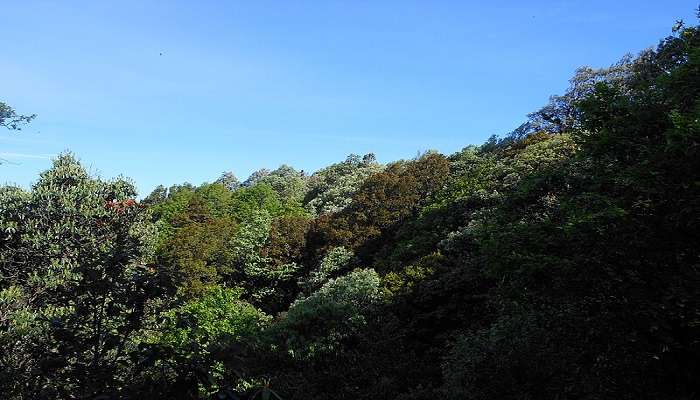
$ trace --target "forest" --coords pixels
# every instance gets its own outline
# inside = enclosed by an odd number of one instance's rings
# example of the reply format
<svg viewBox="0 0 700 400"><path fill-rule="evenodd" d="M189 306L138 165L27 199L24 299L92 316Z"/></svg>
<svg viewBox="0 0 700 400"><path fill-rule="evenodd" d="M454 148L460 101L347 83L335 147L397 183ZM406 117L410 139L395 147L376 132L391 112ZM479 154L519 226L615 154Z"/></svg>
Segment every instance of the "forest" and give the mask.
<svg viewBox="0 0 700 400"><path fill-rule="evenodd" d="M602 69L582 67L571 77L569 88L533 114L515 131L449 155L428 151L412 159L380 164L374 154L354 155L309 174L284 164L275 170L260 169L242 182L230 171L206 184L162 186L141 198L128 178L105 179L90 173L72 152L61 153L30 187L0 186L0 399L399 399L698 399L700 389L700 27L679 24L657 46ZM33 119L0 102L0 125L14 136Z"/></svg>

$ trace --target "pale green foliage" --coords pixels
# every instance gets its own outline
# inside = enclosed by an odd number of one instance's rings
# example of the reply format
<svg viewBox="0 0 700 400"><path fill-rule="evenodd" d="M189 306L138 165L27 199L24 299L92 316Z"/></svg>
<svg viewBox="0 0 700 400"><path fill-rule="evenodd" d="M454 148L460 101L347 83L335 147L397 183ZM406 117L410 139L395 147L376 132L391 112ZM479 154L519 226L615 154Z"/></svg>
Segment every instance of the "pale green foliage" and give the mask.
<svg viewBox="0 0 700 400"><path fill-rule="evenodd" d="M346 340L361 332L367 325L376 308L384 302L385 295L382 289L379 275L372 269L358 269L337 279L331 279L318 290L309 296L295 301L277 327L287 338L286 344L291 355L298 358L313 357L321 353L337 351Z"/></svg>
<svg viewBox="0 0 700 400"><path fill-rule="evenodd" d="M38 320L42 315L29 308L29 298L21 286L13 285L0 290L0 346L8 350L8 357L12 363L14 357L10 355L9 346L15 346L14 351L20 350L16 348L31 345L21 340L23 338L34 337L42 332L42 326Z"/></svg>
<svg viewBox="0 0 700 400"><path fill-rule="evenodd" d="M277 193L279 197L284 203L295 202L299 202L303 199L306 188L306 178L303 173L287 165L283 165L271 172L266 176L260 179L257 183L263 183L269 185Z"/></svg>
<svg viewBox="0 0 700 400"><path fill-rule="evenodd" d="M435 195L434 202L427 207L425 211L442 207L449 203L469 198L478 197L484 199L497 195L497 192L493 186L493 179L495 171L499 165L499 161L494 154L481 151L477 146L469 146L450 157L450 177L446 186Z"/></svg>
<svg viewBox="0 0 700 400"><path fill-rule="evenodd" d="M477 206L470 214L466 224L449 234L441 242L441 249L455 252L468 251L469 237L475 236L480 229L486 229L491 221L494 208L514 191L520 189L523 181L539 174L552 174L577 152L577 147L570 135L565 133L556 135L540 132L531 135L522 140L503 149L503 154L498 155L471 147L463 150L452 157L452 167L454 171L450 184L438 197L442 202L435 203L431 207L459 201ZM555 195L548 194L539 199L543 203L550 204L557 201Z"/></svg>
<svg viewBox="0 0 700 400"><path fill-rule="evenodd" d="M482 151L476 147L468 147L451 157L451 164L452 176L446 189L441 192L437 199L451 201L462 198L476 197L485 200L500 197L504 191L514 188L523 178L555 166L571 157L576 150L576 146L569 134L561 134L553 135L542 132L533 134L519 142L504 149L505 157ZM444 202L439 202L434 205L444 205Z"/></svg>
<svg viewBox="0 0 700 400"><path fill-rule="evenodd" d="M308 294L319 288L330 279L349 266L354 256L353 252L343 247L335 247L328 251L322 260L319 266L310 273L308 279L300 283L305 292Z"/></svg>
<svg viewBox="0 0 700 400"><path fill-rule="evenodd" d="M356 192L367 177L382 170L382 166L377 163L373 154L368 154L361 158L357 155L351 153L345 161L331 165L316 172L309 178L308 189L305 199L305 208L313 215L337 212L348 206L352 200L352 195Z"/></svg>
<svg viewBox="0 0 700 400"><path fill-rule="evenodd" d="M242 186L246 187L250 187L255 185L256 184L263 178L269 175L270 174L270 170L266 168L262 168L254 172L243 182Z"/></svg>
<svg viewBox="0 0 700 400"><path fill-rule="evenodd" d="M269 241L272 219L266 210L255 210L248 218L240 224L236 233L231 242L233 269L232 280L234 284L243 286L246 290L246 297L255 304L261 306L274 302L276 297L283 296L278 291L278 286L293 282L301 266L295 263L288 263L281 265L275 265L272 259L263 252L263 248Z"/></svg>
<svg viewBox="0 0 700 400"><path fill-rule="evenodd" d="M236 177L232 171L228 171L224 173L217 179L215 183L220 184L227 188L228 190L233 191L239 188L241 184L237 177Z"/></svg>
<svg viewBox="0 0 700 400"><path fill-rule="evenodd" d="M272 219L266 211L262 210L257 210L246 220L241 223L235 236L232 240L232 249L236 265L248 276L257 276L265 273L265 268L268 262L267 258L261 256L260 251L268 239Z"/></svg>

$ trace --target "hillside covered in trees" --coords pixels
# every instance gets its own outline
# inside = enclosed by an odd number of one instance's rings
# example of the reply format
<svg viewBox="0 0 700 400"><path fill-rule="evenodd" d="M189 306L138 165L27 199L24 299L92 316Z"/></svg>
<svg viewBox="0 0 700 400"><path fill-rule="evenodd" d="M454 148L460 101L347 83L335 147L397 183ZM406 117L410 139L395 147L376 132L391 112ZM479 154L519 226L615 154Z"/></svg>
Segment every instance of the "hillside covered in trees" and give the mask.
<svg viewBox="0 0 700 400"><path fill-rule="evenodd" d="M431 151L413 159L381 165L372 154L353 156L308 175L284 164L276 170L259 170L242 183L230 172L210 184L159 187L140 201L130 180L93 177L71 153L59 156L29 190L8 186L0 187L0 399L696 399L700 391L700 28L679 26L656 47L604 69L579 68L565 93L554 97L513 133L447 156ZM0 125L15 129L32 120L2 103Z"/></svg>

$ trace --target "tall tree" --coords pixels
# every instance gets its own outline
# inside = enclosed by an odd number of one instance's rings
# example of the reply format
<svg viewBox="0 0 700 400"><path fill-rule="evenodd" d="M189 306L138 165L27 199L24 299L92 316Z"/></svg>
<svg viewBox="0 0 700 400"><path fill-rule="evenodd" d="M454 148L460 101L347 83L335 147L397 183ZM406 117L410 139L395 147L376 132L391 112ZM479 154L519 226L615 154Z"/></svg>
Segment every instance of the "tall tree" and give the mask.
<svg viewBox="0 0 700 400"><path fill-rule="evenodd" d="M153 230L144 209L133 199L136 193L132 184L124 180L104 181L90 176L73 156L63 154L56 159L51 169L43 173L30 192L3 188L0 212L0 325L0 342L3 348L0 354L0 385L2 392L13 398L68 398L115 394L127 383L130 354L134 349L131 339L144 322L150 299L159 296L158 273L151 264Z"/></svg>

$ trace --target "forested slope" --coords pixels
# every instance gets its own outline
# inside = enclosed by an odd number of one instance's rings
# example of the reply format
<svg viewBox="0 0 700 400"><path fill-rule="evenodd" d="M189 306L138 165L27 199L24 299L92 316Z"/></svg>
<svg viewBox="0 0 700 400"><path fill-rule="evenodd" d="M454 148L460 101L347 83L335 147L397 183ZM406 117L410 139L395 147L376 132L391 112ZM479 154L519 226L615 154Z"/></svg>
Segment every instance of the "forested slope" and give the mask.
<svg viewBox="0 0 700 400"><path fill-rule="evenodd" d="M513 133L447 156L431 151L416 158L382 165L371 155L349 157L309 175L288 166L258 171L241 184L231 172L208 184L160 187L139 202L132 183L125 179L105 180L88 174L72 154L60 155L30 190L7 186L0 188L0 397L11 399L196 399L694 399L700 390L700 29L682 26L656 47L604 69L579 68L566 92L535 113Z"/></svg>

